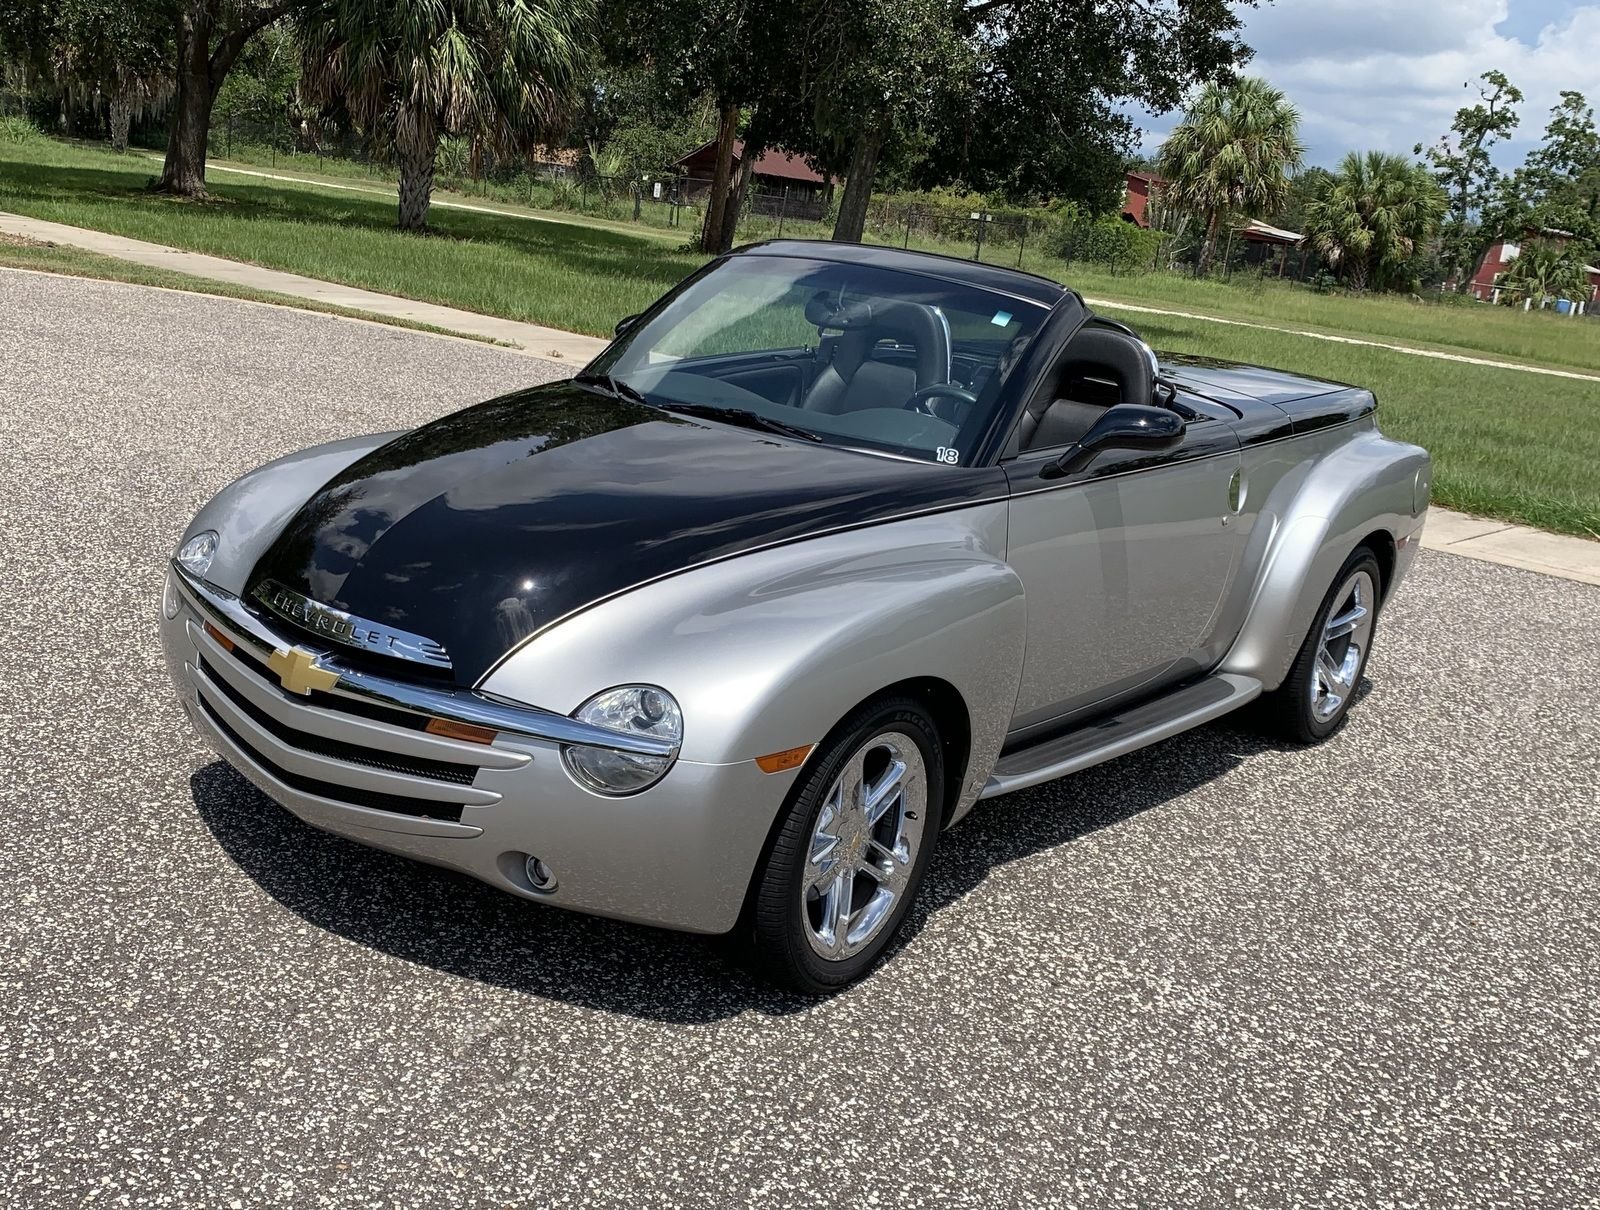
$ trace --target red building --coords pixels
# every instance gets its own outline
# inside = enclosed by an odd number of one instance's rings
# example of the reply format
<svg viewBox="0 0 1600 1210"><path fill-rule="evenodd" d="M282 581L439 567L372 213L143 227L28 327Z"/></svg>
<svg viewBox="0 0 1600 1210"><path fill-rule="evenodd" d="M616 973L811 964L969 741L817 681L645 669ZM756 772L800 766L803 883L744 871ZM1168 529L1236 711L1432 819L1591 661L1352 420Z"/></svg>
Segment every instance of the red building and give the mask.
<svg viewBox="0 0 1600 1210"><path fill-rule="evenodd" d="M1509 271L1511 263L1521 254L1523 242L1542 238L1563 247L1571 237L1571 233L1554 229L1529 230L1522 241L1498 239L1485 253L1467 286L1467 291L1480 301L1497 302L1500 291L1499 284ZM1600 301L1600 267L1585 266L1589 276L1590 292L1587 302L1591 306Z"/></svg>
<svg viewBox="0 0 1600 1210"><path fill-rule="evenodd" d="M1165 183L1165 179L1151 173L1139 171L1128 171L1126 175L1126 195L1121 217L1143 228L1151 226L1149 210L1152 195Z"/></svg>
<svg viewBox="0 0 1600 1210"><path fill-rule="evenodd" d="M756 161L752 171L754 186L758 192L781 193L787 188L791 197L803 201L826 196L832 189L833 181L809 167L801 158L782 152L769 150L763 152ZM689 180L686 185L686 196L694 197L708 190L715 173L716 143L713 139L675 162L674 167ZM735 174L739 171L744 149L742 140L735 140L732 169Z"/></svg>

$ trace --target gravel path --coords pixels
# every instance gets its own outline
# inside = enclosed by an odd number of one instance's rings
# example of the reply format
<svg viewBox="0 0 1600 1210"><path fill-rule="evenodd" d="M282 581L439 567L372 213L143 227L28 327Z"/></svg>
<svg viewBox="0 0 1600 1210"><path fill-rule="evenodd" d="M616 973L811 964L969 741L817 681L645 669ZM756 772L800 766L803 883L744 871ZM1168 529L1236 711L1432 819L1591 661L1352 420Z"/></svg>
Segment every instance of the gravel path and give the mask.
<svg viewBox="0 0 1600 1210"><path fill-rule="evenodd" d="M757 986L698 940L559 913L311 830L269 804L201 747L165 684L152 628L165 557L193 507L243 469L315 440L405 425L560 369L491 348L232 301L0 271L0 607L19 631L0 691L0 903L0 1204L245 1206L650 1205L1580 1206L1600 1199L1600 866L1599 589L1428 552L1383 624L1370 695L1337 739L1315 751L1282 751L1217 725L1054 785L985 804L942 843L912 938L875 979L827 1004L800 1004Z"/></svg>

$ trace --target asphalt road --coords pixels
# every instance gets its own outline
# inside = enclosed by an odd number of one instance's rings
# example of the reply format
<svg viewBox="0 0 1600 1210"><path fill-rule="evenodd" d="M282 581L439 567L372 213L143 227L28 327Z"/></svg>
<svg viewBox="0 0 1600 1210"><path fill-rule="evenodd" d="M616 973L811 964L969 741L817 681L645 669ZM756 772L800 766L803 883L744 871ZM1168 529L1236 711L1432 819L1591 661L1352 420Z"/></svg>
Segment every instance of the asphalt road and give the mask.
<svg viewBox="0 0 1600 1210"><path fill-rule="evenodd" d="M317 440L407 425L546 373L542 363L491 348L236 302L0 270L0 610L13 634L0 676L0 1204L418 1206L584 1203L625 1205L1582 1206L1600 1201L1600 725L1600 590L1429 552L1381 626L1369 693L1337 739L1316 750L1283 750L1217 725L1052 786L992 802L943 839L911 937L873 980L827 1003L799 1003L757 985L702 941L557 912L312 831L266 801L197 742L164 681L153 629L164 561L192 508L250 465Z"/></svg>

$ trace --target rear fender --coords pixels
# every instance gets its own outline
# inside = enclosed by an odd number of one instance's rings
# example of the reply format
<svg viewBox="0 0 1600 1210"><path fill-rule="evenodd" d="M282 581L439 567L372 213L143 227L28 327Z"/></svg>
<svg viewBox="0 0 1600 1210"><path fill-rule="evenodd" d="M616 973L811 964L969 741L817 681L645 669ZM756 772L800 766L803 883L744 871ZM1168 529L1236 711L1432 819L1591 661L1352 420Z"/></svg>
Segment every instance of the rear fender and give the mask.
<svg viewBox="0 0 1600 1210"><path fill-rule="evenodd" d="M1391 592L1409 562L1427 505L1428 454L1422 448L1389 440L1374 429L1364 429L1299 472L1287 476L1262 511L1262 522L1272 528L1244 626L1219 670L1254 677L1270 691L1282 683L1339 568L1362 540L1379 531L1387 534L1404 553L1386 590Z"/></svg>

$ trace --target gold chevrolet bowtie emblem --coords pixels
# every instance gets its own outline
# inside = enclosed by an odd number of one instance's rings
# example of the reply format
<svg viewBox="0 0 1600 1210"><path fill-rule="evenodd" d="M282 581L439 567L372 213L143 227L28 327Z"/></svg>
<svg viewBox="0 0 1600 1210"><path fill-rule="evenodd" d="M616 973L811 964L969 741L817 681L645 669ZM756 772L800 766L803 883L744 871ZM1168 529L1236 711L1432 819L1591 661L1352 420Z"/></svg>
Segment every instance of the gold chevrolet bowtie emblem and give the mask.
<svg viewBox="0 0 1600 1210"><path fill-rule="evenodd" d="M288 692L306 696L315 691L329 691L337 684L339 677L337 673L316 665L317 657L311 652L299 647L275 650L268 658L268 668L278 676L283 687Z"/></svg>

